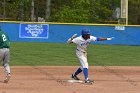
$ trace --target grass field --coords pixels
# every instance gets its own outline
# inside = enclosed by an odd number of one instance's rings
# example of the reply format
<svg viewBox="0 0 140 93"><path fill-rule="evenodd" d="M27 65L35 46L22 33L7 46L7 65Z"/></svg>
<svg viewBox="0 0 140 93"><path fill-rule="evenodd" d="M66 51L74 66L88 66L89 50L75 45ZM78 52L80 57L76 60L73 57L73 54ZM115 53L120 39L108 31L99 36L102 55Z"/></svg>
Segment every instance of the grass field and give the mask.
<svg viewBox="0 0 140 93"><path fill-rule="evenodd" d="M60 43L45 43L21 42L12 42L11 45L11 61L10 65L17 66L15 65L26 66L43 66L41 65L50 66L75 66L80 65L79 61L76 56L75 53L75 49L76 47L73 43L72 45ZM107 65L108 66L140 66L140 56L139 58L140 50L140 46L134 46L116 45L89 45L88 50L88 61L90 66L96 65L101 66Z"/></svg>

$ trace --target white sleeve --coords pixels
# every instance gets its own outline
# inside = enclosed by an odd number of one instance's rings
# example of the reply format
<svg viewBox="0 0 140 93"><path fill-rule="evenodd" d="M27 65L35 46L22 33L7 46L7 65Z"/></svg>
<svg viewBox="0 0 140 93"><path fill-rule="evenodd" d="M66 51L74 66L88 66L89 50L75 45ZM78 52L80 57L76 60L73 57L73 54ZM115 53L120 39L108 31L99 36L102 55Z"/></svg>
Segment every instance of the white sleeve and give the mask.
<svg viewBox="0 0 140 93"><path fill-rule="evenodd" d="M97 37L91 36L90 38L92 42L97 41Z"/></svg>
<svg viewBox="0 0 140 93"><path fill-rule="evenodd" d="M75 37L72 41L73 43L78 44L79 44L79 41L78 36L76 39Z"/></svg>

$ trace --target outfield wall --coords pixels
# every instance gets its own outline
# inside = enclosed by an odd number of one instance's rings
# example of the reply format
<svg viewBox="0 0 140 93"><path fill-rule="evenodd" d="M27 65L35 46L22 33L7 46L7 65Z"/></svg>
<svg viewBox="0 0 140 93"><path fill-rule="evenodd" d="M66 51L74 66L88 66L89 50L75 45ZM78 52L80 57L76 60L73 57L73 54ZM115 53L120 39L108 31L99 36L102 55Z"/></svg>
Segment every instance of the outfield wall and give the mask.
<svg viewBox="0 0 140 93"><path fill-rule="evenodd" d="M96 42L96 44L113 44L130 45L140 45L140 26L130 26L112 25L106 25L88 24L75 24L53 23L29 23L5 22L0 22L1 29L5 31L9 36L11 41L14 42L51 42L66 43L67 39L76 33L79 35L81 34L81 30L84 28L88 28L92 30L91 31L92 35L99 37L115 37L115 39L111 41L104 41Z"/></svg>

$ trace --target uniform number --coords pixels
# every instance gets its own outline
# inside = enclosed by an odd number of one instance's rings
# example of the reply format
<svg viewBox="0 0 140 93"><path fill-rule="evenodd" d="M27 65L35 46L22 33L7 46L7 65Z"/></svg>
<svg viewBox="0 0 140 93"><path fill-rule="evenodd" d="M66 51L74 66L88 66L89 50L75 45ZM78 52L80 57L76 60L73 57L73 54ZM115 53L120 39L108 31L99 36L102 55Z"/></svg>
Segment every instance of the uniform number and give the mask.
<svg viewBox="0 0 140 93"><path fill-rule="evenodd" d="M6 41L7 39L5 35L3 33L2 36L3 41Z"/></svg>

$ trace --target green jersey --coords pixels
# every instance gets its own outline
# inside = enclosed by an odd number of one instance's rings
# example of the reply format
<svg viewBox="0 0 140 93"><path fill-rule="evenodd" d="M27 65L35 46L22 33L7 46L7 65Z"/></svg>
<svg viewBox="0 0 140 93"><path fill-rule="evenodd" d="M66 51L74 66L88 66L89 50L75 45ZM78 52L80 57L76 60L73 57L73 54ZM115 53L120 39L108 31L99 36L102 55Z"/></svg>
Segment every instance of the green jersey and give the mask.
<svg viewBox="0 0 140 93"><path fill-rule="evenodd" d="M10 48L10 42L9 38L5 32L1 30L0 31L0 48Z"/></svg>

